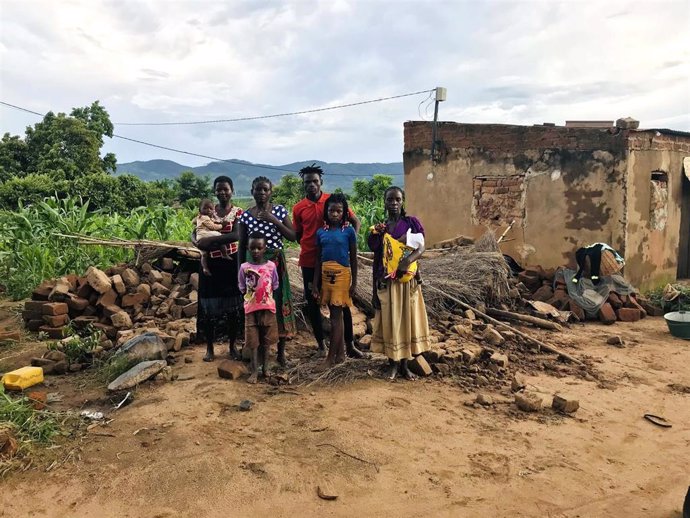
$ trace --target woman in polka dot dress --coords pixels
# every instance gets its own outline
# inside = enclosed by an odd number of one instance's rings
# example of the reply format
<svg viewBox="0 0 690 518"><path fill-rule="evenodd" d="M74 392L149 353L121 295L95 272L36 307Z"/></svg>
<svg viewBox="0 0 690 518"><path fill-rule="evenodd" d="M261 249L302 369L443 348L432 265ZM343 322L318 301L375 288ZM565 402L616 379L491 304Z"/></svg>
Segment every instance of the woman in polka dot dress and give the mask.
<svg viewBox="0 0 690 518"><path fill-rule="evenodd" d="M273 292L276 302L276 314L279 328L278 361L282 367L286 365L285 350L285 341L296 333L296 323L292 305L289 279L285 256L283 250L283 240L296 241L296 234L286 208L282 205L275 205L271 204L272 182L264 176L253 179L251 192L256 204L244 212L240 218L240 237L239 256L245 263L247 259L247 236L254 232L260 232L266 237L267 247L266 258L276 264L280 284L278 290Z"/></svg>

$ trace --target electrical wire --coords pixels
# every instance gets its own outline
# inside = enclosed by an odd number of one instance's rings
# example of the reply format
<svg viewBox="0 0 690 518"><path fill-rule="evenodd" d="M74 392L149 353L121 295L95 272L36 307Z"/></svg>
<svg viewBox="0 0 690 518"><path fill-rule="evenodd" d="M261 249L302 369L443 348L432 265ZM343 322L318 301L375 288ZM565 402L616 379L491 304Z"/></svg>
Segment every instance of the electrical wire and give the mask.
<svg viewBox="0 0 690 518"><path fill-rule="evenodd" d="M280 171L290 173L299 173L299 171L267 165L257 164L236 159L225 159L178 149L164 146L127 137L115 134L111 137L156 148L191 156L203 158L219 162L233 163L249 167ZM0 104L9 107L25 112L43 117L46 115L0 100ZM369 177L372 175L362 174L328 173L327 176L364 177ZM402 173L385 173L390 176L402 176Z"/></svg>
<svg viewBox="0 0 690 518"><path fill-rule="evenodd" d="M426 102L427 101L429 101L435 89L429 91L429 95L419 103L418 108L418 114L420 118L420 119L425 120L421 113L420 109L421 109L422 104Z"/></svg>
<svg viewBox="0 0 690 518"><path fill-rule="evenodd" d="M333 110L363 105L418 95L425 93L429 93L429 98L435 89L408 93L392 96L357 102L334 106L318 108L306 110L266 115L244 117L224 119L205 120L182 122L115 122L114 125L125 126L160 126L183 125L193 125L223 123L251 121L265 119L307 114Z"/></svg>

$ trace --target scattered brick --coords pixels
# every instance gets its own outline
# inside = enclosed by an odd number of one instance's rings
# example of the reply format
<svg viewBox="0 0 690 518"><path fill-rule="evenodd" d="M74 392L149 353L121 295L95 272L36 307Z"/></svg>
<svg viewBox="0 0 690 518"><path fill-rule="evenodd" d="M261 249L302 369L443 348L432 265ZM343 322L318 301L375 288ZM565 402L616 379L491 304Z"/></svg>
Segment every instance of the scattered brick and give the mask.
<svg viewBox="0 0 690 518"><path fill-rule="evenodd" d="M109 306L116 304L118 297L118 293L112 288L107 291L101 294L96 303L96 305L104 307Z"/></svg>
<svg viewBox="0 0 690 518"><path fill-rule="evenodd" d="M88 300L94 292L93 288L87 283L84 283L78 287L75 293L78 297L83 298Z"/></svg>
<svg viewBox="0 0 690 518"><path fill-rule="evenodd" d="M635 322L641 320L641 314L640 310L636 309L623 307L616 312L619 320L626 322Z"/></svg>
<svg viewBox="0 0 690 518"><path fill-rule="evenodd" d="M490 360L492 363L496 364L501 367L507 367L509 362L507 355L500 353L496 352L491 355Z"/></svg>
<svg viewBox="0 0 690 518"><path fill-rule="evenodd" d="M127 287L134 287L139 285L140 281L140 277L136 270L130 268L126 268L120 275L123 281Z"/></svg>
<svg viewBox="0 0 690 518"><path fill-rule="evenodd" d="M610 303L614 310L621 309L619 308L623 307L623 302L620 297L616 293L612 292L609 295L608 299L609 305Z"/></svg>
<svg viewBox="0 0 690 518"><path fill-rule="evenodd" d="M223 360L219 365L217 369L219 377L232 380L238 379L242 376L248 374L248 370L244 363L236 361L230 360Z"/></svg>
<svg viewBox="0 0 690 518"><path fill-rule="evenodd" d="M598 319L603 323L609 325L615 323L617 319L616 313L614 311L612 307L609 303L604 303L600 309L598 313Z"/></svg>
<svg viewBox="0 0 690 518"><path fill-rule="evenodd" d="M89 300L76 296L72 295L65 301L71 311L82 312L89 304Z"/></svg>
<svg viewBox="0 0 690 518"><path fill-rule="evenodd" d="M153 269L149 272L148 276L148 280L150 284L160 283L163 279L163 275L160 271Z"/></svg>
<svg viewBox="0 0 690 518"><path fill-rule="evenodd" d="M161 259L161 268L166 271L172 271L174 268L174 262L172 258L168 257L165 257Z"/></svg>
<svg viewBox="0 0 690 518"><path fill-rule="evenodd" d="M552 408L557 411L564 413L575 413L579 408L579 401L562 395L556 395L553 399L552 404Z"/></svg>
<svg viewBox="0 0 690 518"><path fill-rule="evenodd" d="M534 300L545 302L552 298L554 295L554 291L549 285L543 285L533 293L532 298Z"/></svg>
<svg viewBox="0 0 690 518"><path fill-rule="evenodd" d="M586 314L583 308L580 307L576 302L571 299L568 304L568 310L572 312L577 318L580 322L584 322L586 319Z"/></svg>
<svg viewBox="0 0 690 518"><path fill-rule="evenodd" d="M193 302L183 307L183 315L186 317L192 317L196 315L197 313L197 307L198 303L197 302Z"/></svg>
<svg viewBox="0 0 690 518"><path fill-rule="evenodd" d="M523 411L528 412L535 412L540 411L543 405L543 401L541 397L535 394L531 393L524 393L520 394L515 394L515 402L518 408Z"/></svg>
<svg viewBox="0 0 690 518"><path fill-rule="evenodd" d="M45 301L49 301L49 296L52 291L52 286L39 286L33 290L31 296L32 300Z"/></svg>
<svg viewBox="0 0 690 518"><path fill-rule="evenodd" d="M126 328L132 328L132 322L130 316L127 312L121 310L121 311L117 312L110 316L111 323L114 327L119 329Z"/></svg>

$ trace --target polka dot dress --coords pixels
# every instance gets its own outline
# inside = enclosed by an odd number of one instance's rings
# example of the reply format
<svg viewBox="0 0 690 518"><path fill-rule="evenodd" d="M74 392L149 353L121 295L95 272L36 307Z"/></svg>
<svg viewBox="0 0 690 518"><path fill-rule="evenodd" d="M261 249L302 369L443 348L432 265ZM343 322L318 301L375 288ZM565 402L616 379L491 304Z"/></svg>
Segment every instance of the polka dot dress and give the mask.
<svg viewBox="0 0 690 518"><path fill-rule="evenodd" d="M282 235L277 227L272 223L257 220L249 211L244 211L241 216L239 221L247 227L247 234L257 231L265 235L267 239L267 248L272 249L283 249ZM279 220L283 221L288 214L287 209L282 205L272 205L271 213Z"/></svg>

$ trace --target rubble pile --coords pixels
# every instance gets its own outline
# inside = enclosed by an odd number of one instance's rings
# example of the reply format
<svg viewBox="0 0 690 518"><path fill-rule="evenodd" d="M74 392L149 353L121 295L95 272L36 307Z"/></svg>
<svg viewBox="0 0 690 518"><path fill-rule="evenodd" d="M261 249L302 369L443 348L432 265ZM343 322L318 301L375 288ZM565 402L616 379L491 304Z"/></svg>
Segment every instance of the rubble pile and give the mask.
<svg viewBox="0 0 690 518"><path fill-rule="evenodd" d="M112 266L104 271L90 266L83 276L69 275L44 282L32 292L31 300L26 301L22 315L26 328L31 331L43 333L66 348L73 339L72 335L90 327L101 332L101 341L94 354L119 348L133 337L146 333L157 335L169 351L178 351L195 339L196 327L198 273L175 272L175 262L170 258L164 257L155 264L145 263L138 268L125 265ZM58 351L48 351L54 354L57 364L65 358L57 358ZM51 365L45 364L44 371L51 372ZM59 365L56 373L64 369Z"/></svg>
<svg viewBox="0 0 690 518"><path fill-rule="evenodd" d="M557 270L534 267L520 272L514 280L515 286L523 299L545 303L562 312L570 312L577 321L598 320L605 324L612 324L618 321L635 322L648 316L661 316L663 313L660 308L654 306L638 294L634 293L623 295L611 291L596 315L588 315L582 307L568 295L567 286L563 278L557 275ZM547 314L537 316L547 317Z"/></svg>

